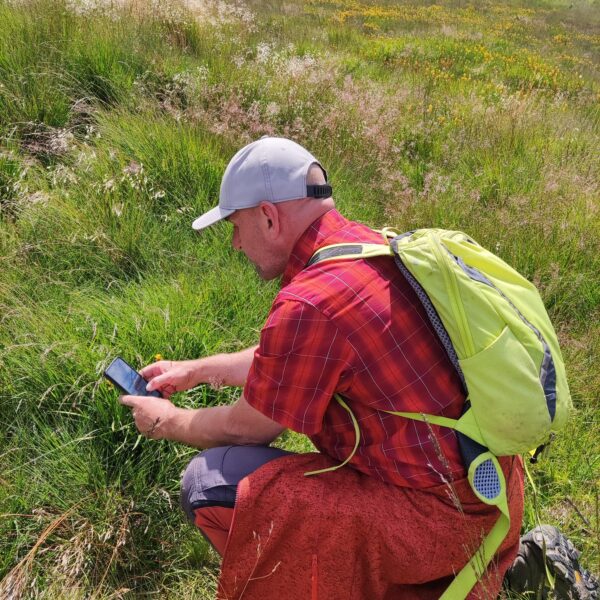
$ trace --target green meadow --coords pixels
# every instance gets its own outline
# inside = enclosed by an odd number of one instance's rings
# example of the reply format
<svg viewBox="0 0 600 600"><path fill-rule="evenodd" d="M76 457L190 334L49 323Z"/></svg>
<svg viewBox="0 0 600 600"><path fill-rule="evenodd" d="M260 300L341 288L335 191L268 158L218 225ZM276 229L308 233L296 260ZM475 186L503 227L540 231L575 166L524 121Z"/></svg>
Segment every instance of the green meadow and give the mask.
<svg viewBox="0 0 600 600"><path fill-rule="evenodd" d="M117 354L141 368L159 356L175 360L238 350L255 343L278 285L261 282L242 256L232 250L226 222L198 236L190 229L193 218L217 203L221 172L237 148L265 134L289 136L308 148L326 165L338 207L348 217L379 227L386 225L405 230L432 226L464 230L537 284L562 343L575 409L567 429L553 442L547 456L531 469L537 492L528 483L524 531L540 521L560 526L583 552L585 567L600 573L600 5L597 0L441 0L437 2L330 0L227 0L0 0L0 597L9 599L212 598L216 586L219 558L179 511L179 478L195 450L168 442L142 439L101 372ZM173 397L178 405L192 407L232 402L239 390L206 386ZM296 451L311 449L300 436L289 433L276 443Z"/></svg>

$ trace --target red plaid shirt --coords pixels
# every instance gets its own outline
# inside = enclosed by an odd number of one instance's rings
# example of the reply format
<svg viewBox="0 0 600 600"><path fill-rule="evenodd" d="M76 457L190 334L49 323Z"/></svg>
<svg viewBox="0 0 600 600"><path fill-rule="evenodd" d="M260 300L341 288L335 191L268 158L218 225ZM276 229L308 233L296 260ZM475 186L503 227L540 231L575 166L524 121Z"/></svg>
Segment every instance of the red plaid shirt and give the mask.
<svg viewBox="0 0 600 600"><path fill-rule="evenodd" d="M332 397L338 392L350 407L360 426L360 445L350 464L357 469L392 484L417 488L439 485L444 480L465 476L455 435L452 430L388 414L380 410L420 412L458 418L464 402L464 394L457 374L432 328L421 304L391 258L337 260L304 267L317 249L333 243L382 242L381 235L362 225L348 220L332 209L314 222L303 234L295 246L283 276L281 289L271 308L245 385L244 394L249 404L273 420L291 429L308 435L319 450L341 461L351 453L355 442L354 428L349 415Z"/></svg>

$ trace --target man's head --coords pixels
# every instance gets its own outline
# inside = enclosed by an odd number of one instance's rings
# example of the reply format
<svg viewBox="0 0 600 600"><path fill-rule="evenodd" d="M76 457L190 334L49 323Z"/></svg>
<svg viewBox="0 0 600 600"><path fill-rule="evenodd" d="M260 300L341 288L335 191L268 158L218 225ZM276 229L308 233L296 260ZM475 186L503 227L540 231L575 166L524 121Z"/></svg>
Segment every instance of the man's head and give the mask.
<svg viewBox="0 0 600 600"><path fill-rule="evenodd" d="M232 158L225 171L221 184L219 205L194 221L193 229L200 230L222 219L230 221L234 227L232 243L235 248L244 252L255 267L260 277L267 280L272 279L282 274L296 241L313 221L334 206L330 188L326 181L326 173L314 156L296 143L284 138L265 137L243 148Z"/></svg>

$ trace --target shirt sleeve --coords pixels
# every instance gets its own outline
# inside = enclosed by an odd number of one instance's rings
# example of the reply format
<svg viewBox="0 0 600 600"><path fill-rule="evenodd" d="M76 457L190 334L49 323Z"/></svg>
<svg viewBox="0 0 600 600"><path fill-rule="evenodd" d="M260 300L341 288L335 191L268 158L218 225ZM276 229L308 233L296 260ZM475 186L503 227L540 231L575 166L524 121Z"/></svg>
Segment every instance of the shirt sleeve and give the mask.
<svg viewBox="0 0 600 600"><path fill-rule="evenodd" d="M337 328L334 323L313 306L302 301L284 299L275 301L265 325L261 332L259 347L255 354L244 389L244 395L249 404L273 420L290 429L309 435L317 434L322 428L323 417L334 393L342 391L352 378L351 362L353 350L346 338Z"/></svg>

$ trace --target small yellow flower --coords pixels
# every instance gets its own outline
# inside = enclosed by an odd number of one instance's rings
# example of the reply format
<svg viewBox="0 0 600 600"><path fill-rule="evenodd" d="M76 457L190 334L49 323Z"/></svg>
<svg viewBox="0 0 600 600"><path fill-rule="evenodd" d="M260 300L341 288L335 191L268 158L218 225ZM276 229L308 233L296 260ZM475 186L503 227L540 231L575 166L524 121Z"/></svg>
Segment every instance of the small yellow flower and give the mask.
<svg viewBox="0 0 600 600"><path fill-rule="evenodd" d="M430 103L427 109L427 113L431 113L433 109L432 103L431 105Z"/></svg>
<svg viewBox="0 0 600 600"><path fill-rule="evenodd" d="M158 353L154 355L154 359L155 361L159 361L163 360L163 356L159 353Z"/></svg>

